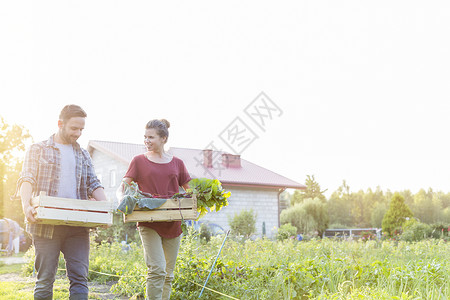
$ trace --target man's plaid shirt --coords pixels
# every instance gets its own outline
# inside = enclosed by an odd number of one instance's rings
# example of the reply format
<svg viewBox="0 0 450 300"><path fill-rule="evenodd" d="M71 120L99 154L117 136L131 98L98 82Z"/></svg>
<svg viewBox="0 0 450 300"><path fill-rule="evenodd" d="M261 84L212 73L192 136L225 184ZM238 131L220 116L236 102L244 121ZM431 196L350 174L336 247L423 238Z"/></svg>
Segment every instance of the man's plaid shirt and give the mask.
<svg viewBox="0 0 450 300"><path fill-rule="evenodd" d="M48 140L34 144L29 148L26 154L21 174L18 183L18 189L23 182L29 182L33 188L33 197L38 195L42 191L46 192L48 196L57 196L59 184L61 168L61 154L55 144L53 135ZM77 198L87 200L97 188L102 187L100 182L96 176L89 152L81 148L78 143L73 144L76 161L76 170ZM47 238L53 238L54 225L35 224L27 223L26 230L31 234Z"/></svg>

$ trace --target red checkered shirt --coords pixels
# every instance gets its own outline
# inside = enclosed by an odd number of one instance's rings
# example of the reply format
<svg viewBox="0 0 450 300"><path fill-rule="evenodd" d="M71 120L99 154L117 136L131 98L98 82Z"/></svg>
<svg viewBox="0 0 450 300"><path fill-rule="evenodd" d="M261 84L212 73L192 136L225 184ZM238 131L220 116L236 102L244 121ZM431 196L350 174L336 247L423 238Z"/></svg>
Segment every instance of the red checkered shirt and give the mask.
<svg viewBox="0 0 450 300"><path fill-rule="evenodd" d="M22 182L29 182L33 188L33 197L38 195L42 191L46 192L48 196L57 196L61 169L61 155L59 150L55 145L53 134L49 139L32 145L28 150L25 157L21 174L17 185L19 189ZM76 161L76 173L77 195L78 199L88 200L94 191L102 186L95 173L93 165L88 151L80 147L78 143L73 144ZM27 222L26 231L34 235L47 238L52 238L54 229L54 225L35 224Z"/></svg>

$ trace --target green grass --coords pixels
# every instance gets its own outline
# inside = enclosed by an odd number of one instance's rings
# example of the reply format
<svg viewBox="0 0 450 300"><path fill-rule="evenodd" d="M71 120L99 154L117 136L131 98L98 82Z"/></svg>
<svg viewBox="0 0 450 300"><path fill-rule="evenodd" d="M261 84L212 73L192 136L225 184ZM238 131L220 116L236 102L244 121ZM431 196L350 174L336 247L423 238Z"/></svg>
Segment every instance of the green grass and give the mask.
<svg viewBox="0 0 450 300"><path fill-rule="evenodd" d="M0 276L1 274L14 273L20 273L22 266L22 264L13 264L9 265L4 264L0 265Z"/></svg>
<svg viewBox="0 0 450 300"><path fill-rule="evenodd" d="M34 280L22 282L18 282L6 281L2 282L0 290L0 299L21 300L32 300L33 298ZM69 299L69 293L68 288L69 284L67 279L57 279L54 284L54 294L53 299Z"/></svg>
<svg viewBox="0 0 450 300"><path fill-rule="evenodd" d="M11 282L5 281L7 282L2 282L0 290L0 299L23 300L33 299L33 295L32 290L34 283L30 282L31 283L15 282Z"/></svg>

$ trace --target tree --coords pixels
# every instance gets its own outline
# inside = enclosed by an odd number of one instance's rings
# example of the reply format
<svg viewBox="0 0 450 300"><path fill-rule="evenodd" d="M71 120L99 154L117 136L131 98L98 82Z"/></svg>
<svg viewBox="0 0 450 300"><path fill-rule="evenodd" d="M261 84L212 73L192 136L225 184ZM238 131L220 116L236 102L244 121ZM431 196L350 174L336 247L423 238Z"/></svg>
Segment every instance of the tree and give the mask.
<svg viewBox="0 0 450 300"><path fill-rule="evenodd" d="M442 204L444 209L450 207L450 193L444 194L443 192L439 192L439 196L442 200Z"/></svg>
<svg viewBox="0 0 450 300"><path fill-rule="evenodd" d="M370 223L370 213L374 204L372 199L374 194L370 188L366 193L362 189L357 193L352 193L352 197L353 203L352 207L351 212L354 222L357 227L368 227Z"/></svg>
<svg viewBox="0 0 450 300"><path fill-rule="evenodd" d="M245 238L249 238L252 234L256 232L256 226L255 228L256 220L256 216L252 209L248 210L243 210L239 213L234 214L233 218L229 219L229 224L232 232L236 235L240 235Z"/></svg>
<svg viewBox="0 0 450 300"><path fill-rule="evenodd" d="M421 222L430 224L436 221L436 210L433 205L433 195L431 191L426 192L423 188L419 192L414 195L414 204L412 208L414 214ZM439 211L440 209L443 207L439 207Z"/></svg>
<svg viewBox="0 0 450 300"><path fill-rule="evenodd" d="M382 202L376 202L371 212L371 227L375 227L378 228L382 227L382 222L383 218L386 213L388 209L386 203Z"/></svg>
<svg viewBox="0 0 450 300"><path fill-rule="evenodd" d="M0 217L3 218L7 213L9 218L13 219L20 223L23 223L23 214L22 214L20 202L16 201L12 202L9 201L10 197L14 192L22 163L18 156L24 153L26 142L31 139L31 137L26 129L18 125L10 125L6 123L4 119L0 116Z"/></svg>
<svg viewBox="0 0 450 300"><path fill-rule="evenodd" d="M301 190L295 190L294 193L291 198L291 205L295 205L297 203L301 203L306 199L313 199L317 198L324 202L326 201L326 197L323 193L327 190L321 190L319 183L315 181L314 175L307 175L307 178L305 182L306 188L307 189Z"/></svg>
<svg viewBox="0 0 450 300"><path fill-rule="evenodd" d="M353 226L352 205L352 194L350 194L350 187L347 185L345 179L342 185L338 189L338 190L332 193L328 202L328 212L330 224L339 224L344 226L349 227Z"/></svg>
<svg viewBox="0 0 450 300"><path fill-rule="evenodd" d="M412 209L413 209L414 203L414 196L410 190L404 190L399 193L404 197L405 201L405 204ZM414 210L413 211L414 213Z"/></svg>
<svg viewBox="0 0 450 300"><path fill-rule="evenodd" d="M450 207L448 207L444 209L442 213L442 217L445 223L446 223L450 224Z"/></svg>
<svg viewBox="0 0 450 300"><path fill-rule="evenodd" d="M366 210L370 226L372 227L381 228L382 226L382 221L383 217L388 209L388 200L379 186L378 185L376 189L373 193L371 189L368 190L369 194L367 197L369 198L368 200L370 203L370 207Z"/></svg>
<svg viewBox="0 0 450 300"><path fill-rule="evenodd" d="M306 199L301 203L297 203L293 206L281 212L281 223L284 224L290 223L298 229L298 233L303 233L307 234L316 231L320 237L323 232L327 229L329 220L326 205L326 203L323 203L321 199L316 198L314 199Z"/></svg>
<svg viewBox="0 0 450 300"><path fill-rule="evenodd" d="M328 213L330 220L330 228L382 227L382 221L385 214L388 210L390 201L395 194L388 189L384 193L379 186L374 191L370 188L366 191L351 192L349 187L344 180L343 183L337 190L332 193L327 202L328 206ZM442 223L449 223L448 213L450 208L450 193L436 192L431 189L422 189L414 195L410 190L405 190L398 192L404 199L404 204L410 208L414 216L422 222L427 224Z"/></svg>
<svg viewBox="0 0 450 300"><path fill-rule="evenodd" d="M287 209L283 210L280 217L281 224L291 224L298 229L297 233L302 233L307 234L314 231L317 226L317 222L314 220L313 216L308 214L304 207L303 203L296 203L296 204Z"/></svg>
<svg viewBox="0 0 450 300"><path fill-rule="evenodd" d="M289 207L290 200L291 196L288 191L284 190L280 195L279 200L280 209L284 209L288 207Z"/></svg>
<svg viewBox="0 0 450 300"><path fill-rule="evenodd" d="M395 230L400 229L407 220L408 219L413 217L413 214L411 210L405 203L404 197L399 193L395 193L390 202L389 208L384 217L382 223L382 230L390 236L394 235Z"/></svg>

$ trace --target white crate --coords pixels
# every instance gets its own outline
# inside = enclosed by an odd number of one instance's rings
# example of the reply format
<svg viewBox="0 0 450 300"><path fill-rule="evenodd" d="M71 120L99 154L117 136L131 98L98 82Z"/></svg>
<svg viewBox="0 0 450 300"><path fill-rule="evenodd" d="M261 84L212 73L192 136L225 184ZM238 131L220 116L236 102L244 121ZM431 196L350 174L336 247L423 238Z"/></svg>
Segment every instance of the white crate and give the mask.
<svg viewBox="0 0 450 300"><path fill-rule="evenodd" d="M71 226L94 227L105 225L112 225L113 221L113 203L109 201L94 201L55 197L47 196L45 192L41 192L40 195L32 199L32 205L36 206L37 215L35 216L38 224L67 225Z"/></svg>

